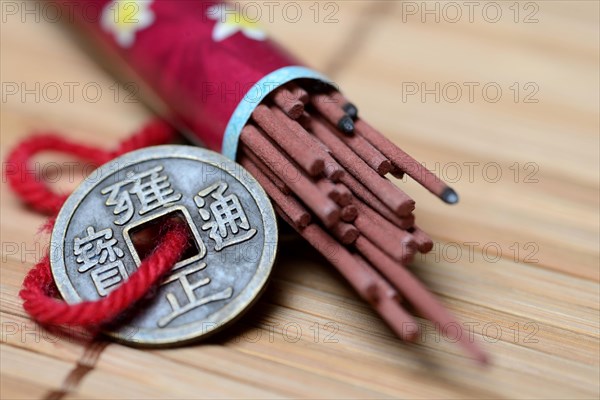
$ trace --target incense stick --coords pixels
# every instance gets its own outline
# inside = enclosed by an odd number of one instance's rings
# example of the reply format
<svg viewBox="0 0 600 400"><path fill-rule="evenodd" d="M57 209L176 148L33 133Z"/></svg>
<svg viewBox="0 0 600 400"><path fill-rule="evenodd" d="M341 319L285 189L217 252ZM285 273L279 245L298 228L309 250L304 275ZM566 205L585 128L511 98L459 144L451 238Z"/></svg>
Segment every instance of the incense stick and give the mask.
<svg viewBox="0 0 600 400"><path fill-rule="evenodd" d="M336 100L325 94L318 94L311 96L310 103L323 117L343 133L348 134L353 133L355 128L352 118L345 113L337 104Z"/></svg>
<svg viewBox="0 0 600 400"><path fill-rule="evenodd" d="M363 119L358 119L355 123L356 132L364 137L380 151L389 158L394 166L410 176L427 189L448 204L453 204L457 203L459 199L457 193L435 175L409 155L396 146L380 133L368 124Z"/></svg>
<svg viewBox="0 0 600 400"><path fill-rule="evenodd" d="M341 165L357 179L365 185L376 197L387 205L396 215L401 216L409 215L414 209L415 204L413 200L388 180L380 176L336 136L324 122L316 118L312 117L308 123L313 134L331 149L334 157Z"/></svg>
<svg viewBox="0 0 600 400"><path fill-rule="evenodd" d="M322 229L313 223L302 229L297 229L298 233L316 249L342 274L361 296L373 306L398 336L405 340L415 340L418 330L406 330L407 326L417 327L415 320L400 306L393 290L389 291L389 286L380 275L373 271L367 263L362 263L346 249L338 243ZM289 222L288 216L280 210L282 217ZM327 251L335 247L336 251Z"/></svg>
<svg viewBox="0 0 600 400"><path fill-rule="evenodd" d="M276 118L271 109L264 105L257 106L252 115L253 119L271 139L277 143L286 153L289 156L300 165L305 172L311 176L316 176L324 171L324 159L315 154L310 148L303 146L303 142L295 135L291 135L286 132L286 125Z"/></svg>
<svg viewBox="0 0 600 400"><path fill-rule="evenodd" d="M302 198L307 205L327 227L331 227L339 221L340 217L340 211L338 206L326 196L320 192L316 186L297 167L295 176L291 176L286 173L277 174L296 195ZM240 137L241 141L264 162L267 166L278 165L285 169L287 165L294 168L292 161L290 160L255 127L251 125L246 125Z"/></svg>
<svg viewBox="0 0 600 400"><path fill-rule="evenodd" d="M352 103L345 98L340 92L334 91L331 95L332 98L338 105L348 116L352 118L353 121L357 119L359 112L357 107Z"/></svg>
<svg viewBox="0 0 600 400"><path fill-rule="evenodd" d="M289 217L291 224L300 229L308 225L312 219L310 213L304 209L296 199L283 193L266 174L264 174L250 158L247 153L239 159L242 166L248 170L261 185L274 202L285 211L285 214Z"/></svg>
<svg viewBox="0 0 600 400"><path fill-rule="evenodd" d="M305 103L299 98L302 96L299 92L293 92L289 90L285 87L281 87L276 90L273 95L273 101L280 109L284 111L289 118L296 119L301 116L304 111L304 107Z"/></svg>
<svg viewBox="0 0 600 400"><path fill-rule="evenodd" d="M420 313L434 322L442 324L455 323L452 318L426 289L403 267L412 260L417 251L425 253L433 248L433 240L415 224L414 201L382 175L389 173L400 178L406 173L447 201L451 200L448 186L421 166L410 170L409 165L413 160L358 117L358 110L338 92L323 93L289 83L271 96L272 104L265 103L258 106L252 115L252 122L243 127L239 160L257 179L271 198L278 213L329 261L375 309L397 335L406 340L413 340L419 332L414 320L398 302L402 294ZM481 363L486 358L476 345L462 339L460 344ZM353 121L350 130L346 120L356 118L356 133ZM296 172L292 176L282 172L287 169ZM328 250L336 247L335 256Z"/></svg>
<svg viewBox="0 0 600 400"><path fill-rule="evenodd" d="M288 195L292 192L287 185L273 172L273 170L266 165L253 153L250 151L247 150L243 151L244 157L248 158L251 163L257 168L259 169L261 173L266 175L273 184L277 186L280 191L287 195Z"/></svg>
<svg viewBox="0 0 600 400"><path fill-rule="evenodd" d="M431 238L422 230L418 226L413 226L409 231L412 235L418 247L419 252L423 253L427 253L433 249L433 242Z"/></svg>
<svg viewBox="0 0 600 400"><path fill-rule="evenodd" d="M403 266L396 263L382 252L374 245L363 237L359 236L355 243L358 250L377 267L377 268L406 298L418 310L428 319L439 324L442 328L457 323L452 317L427 289L409 272ZM458 342L476 359L482 363L487 363L487 357L474 343L470 341L469 335L461 335Z"/></svg>
<svg viewBox="0 0 600 400"><path fill-rule="evenodd" d="M358 209L353 205L349 205L342 208L341 213L341 219L345 222L350 222L348 223L354 222L358 215Z"/></svg>
<svg viewBox="0 0 600 400"><path fill-rule="evenodd" d="M360 157L368 165L379 174L383 176L392 170L392 164L382 153L369 143L364 137L357 135L346 135L335 130L331 130L334 134Z"/></svg>
<svg viewBox="0 0 600 400"><path fill-rule="evenodd" d="M343 169L331 156L325 145L317 140L311 135L296 121L292 120L286 116L282 109L272 108L273 115L277 118L279 122L285 124L286 129L285 134L290 135L294 135L298 141L316 157L322 159L324 162L324 175L336 183L338 181L343 173Z"/></svg>

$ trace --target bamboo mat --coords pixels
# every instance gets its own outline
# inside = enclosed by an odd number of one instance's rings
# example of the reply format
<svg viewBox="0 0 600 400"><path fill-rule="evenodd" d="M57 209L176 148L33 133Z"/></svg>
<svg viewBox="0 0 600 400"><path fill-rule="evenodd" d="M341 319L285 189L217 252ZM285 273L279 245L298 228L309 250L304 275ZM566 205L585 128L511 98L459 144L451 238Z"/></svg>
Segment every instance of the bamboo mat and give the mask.
<svg viewBox="0 0 600 400"><path fill-rule="evenodd" d="M269 289L250 313L231 329L206 343L170 350L137 350L117 344L48 332L29 320L17 295L24 275L46 250L48 237L36 234L44 218L22 207L3 181L1 187L1 398L120 398L561 398L599 398L599 2L585 1L477 2L470 23L468 6L458 1L463 17L454 24L456 13L443 2L343 1L322 4L318 24L309 12L312 2L299 2L306 16L294 24L277 17L264 27L276 38L315 67L328 73L360 107L362 114L408 152L450 181L462 196L460 205L447 207L410 181L400 183L417 201L417 221L438 242L432 254L417 259L411 267L474 334L493 360L490 368L478 369L453 343L452 333L439 337L424 323L426 335L413 346L398 341L380 319L316 253L299 240L284 241ZM2 160L13 145L35 130L56 130L69 137L101 146L117 142L151 118L142 104L125 101L126 92L81 52L70 35L56 23L4 15L1 30L1 69L3 88L1 119ZM6 94L6 82L31 87L54 82L66 89L58 102ZM103 93L97 102L86 101L80 87L97 82ZM81 170L56 182L57 190L70 191L81 178ZM54 154L39 159L46 163L71 161ZM70 99L65 85L68 81L81 84ZM497 6L503 11L499 22L492 22ZM322 21L333 9L335 23ZM424 6L439 14L424 14Z"/></svg>

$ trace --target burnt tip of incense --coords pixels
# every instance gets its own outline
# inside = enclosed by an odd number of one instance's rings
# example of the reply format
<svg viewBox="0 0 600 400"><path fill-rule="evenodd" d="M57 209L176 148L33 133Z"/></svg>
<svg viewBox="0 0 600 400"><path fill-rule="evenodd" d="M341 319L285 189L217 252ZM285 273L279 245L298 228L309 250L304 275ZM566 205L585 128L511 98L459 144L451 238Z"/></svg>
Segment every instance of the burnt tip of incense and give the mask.
<svg viewBox="0 0 600 400"><path fill-rule="evenodd" d="M450 187L446 187L442 193L440 197L445 203L450 204L455 204L459 202L459 197L456 191Z"/></svg>
<svg viewBox="0 0 600 400"><path fill-rule="evenodd" d="M349 102L342 106L343 111L353 120L355 120L358 118L358 114L359 112L357 107L352 103Z"/></svg>
<svg viewBox="0 0 600 400"><path fill-rule="evenodd" d="M342 132L346 134L351 134L353 133L355 128L354 123L352 119L349 115L345 115L338 121L337 126L337 128Z"/></svg>

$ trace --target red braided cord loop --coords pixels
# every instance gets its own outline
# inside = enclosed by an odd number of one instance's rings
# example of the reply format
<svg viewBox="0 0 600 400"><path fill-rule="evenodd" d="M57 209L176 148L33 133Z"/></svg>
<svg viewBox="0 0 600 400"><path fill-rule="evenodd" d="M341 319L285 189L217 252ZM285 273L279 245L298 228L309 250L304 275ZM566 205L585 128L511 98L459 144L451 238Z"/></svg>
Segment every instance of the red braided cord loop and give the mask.
<svg viewBox="0 0 600 400"><path fill-rule="evenodd" d="M161 120L156 119L146 124L140 131L121 142L115 150L109 153L109 160L128 152L147 147L164 144L171 142L175 139L176 133L172 127Z"/></svg>
<svg viewBox="0 0 600 400"><path fill-rule="evenodd" d="M55 151L75 156L81 159L90 161L98 166L124 153L145 147L168 143L174 138L175 133L170 126L158 119L149 123L138 132L119 144L116 150L108 151L70 141L56 134L45 134L35 135L18 144L14 150L8 155L5 167L5 176L14 192L20 197L23 202L35 210L46 215L56 215L69 195L58 194L51 189L41 177L29 171L38 171L32 167L31 162L33 157L42 152Z"/></svg>
<svg viewBox="0 0 600 400"><path fill-rule="evenodd" d="M109 159L108 153L99 149L74 143L54 134L47 134L43 135L35 135L23 141L8 155L5 170L5 176L14 192L20 197L23 202L38 212L48 215L53 215L57 214L65 200L69 196L57 193L47 186L42 177L30 171L38 171L32 167L31 160L36 154L47 151L56 151L77 156L90 161L97 165L101 164Z"/></svg>
<svg viewBox="0 0 600 400"><path fill-rule="evenodd" d="M188 236L183 226L176 225L169 228L158 246L152 254L142 262L138 270L126 281L105 297L97 301L74 304L68 304L53 297L55 290L48 257L44 257L28 274L24 280L20 296L24 300L23 307L34 319L43 324L58 325L83 326L97 325L110 321L141 298L153 287L164 274L168 272L179 259L188 244Z"/></svg>
<svg viewBox="0 0 600 400"><path fill-rule="evenodd" d="M24 302L23 307L34 319L43 324L85 326L94 326L111 320L142 297L178 260L189 243L186 232L181 225L170 226L152 255L143 261L137 271L125 282L101 300L70 305L55 298L58 292L53 280L48 256L44 257L25 277L20 295ZM96 165L100 165L124 153L145 147L168 143L175 137L175 132L170 126L158 119L149 123L138 132L119 144L115 151L107 151L69 141L56 134L35 135L21 142L7 157L6 177L11 187L24 203L39 212L53 216L57 214L68 196L56 193L47 186L43 179L31 172L31 161L34 156L45 151L57 151L90 161ZM52 218L44 228L50 230L55 222Z"/></svg>

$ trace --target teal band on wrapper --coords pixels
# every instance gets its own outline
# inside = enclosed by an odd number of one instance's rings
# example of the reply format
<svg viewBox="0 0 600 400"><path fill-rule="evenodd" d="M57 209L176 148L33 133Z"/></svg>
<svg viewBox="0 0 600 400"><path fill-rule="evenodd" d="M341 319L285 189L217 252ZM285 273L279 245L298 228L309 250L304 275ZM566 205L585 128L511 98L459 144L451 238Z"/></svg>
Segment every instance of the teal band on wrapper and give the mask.
<svg viewBox="0 0 600 400"><path fill-rule="evenodd" d="M332 81L321 74L308 68L299 66L287 66L279 69L266 75L259 81L245 94L243 99L237 106L228 123L224 134L221 153L232 160L236 159L239 138L243 128L247 123L250 118L253 111L269 94L279 87L287 83L297 79L312 79L320 81L327 84L333 85Z"/></svg>

